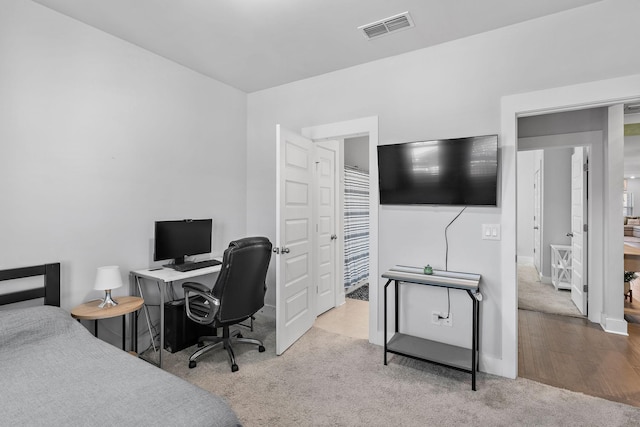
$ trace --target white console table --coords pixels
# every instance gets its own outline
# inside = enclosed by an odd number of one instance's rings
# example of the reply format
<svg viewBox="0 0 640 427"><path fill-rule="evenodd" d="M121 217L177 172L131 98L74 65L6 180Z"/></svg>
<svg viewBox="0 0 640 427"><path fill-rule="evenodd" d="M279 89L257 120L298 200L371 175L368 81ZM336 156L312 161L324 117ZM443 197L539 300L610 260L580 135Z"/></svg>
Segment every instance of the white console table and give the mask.
<svg viewBox="0 0 640 427"><path fill-rule="evenodd" d="M479 302L482 298L479 289L479 283L481 276L477 274L433 270L433 274L429 275L424 274L422 268L402 266L396 266L381 275L388 280L384 287L384 364L387 365L387 353L389 352L455 368L472 374L472 390L476 391L476 374L478 367L479 335ZM466 291L471 298L473 314L472 319L472 348L470 349L421 338L399 332L400 295L399 290L401 283L442 287ZM387 336L387 287L391 282L395 283L395 333L388 341Z"/></svg>

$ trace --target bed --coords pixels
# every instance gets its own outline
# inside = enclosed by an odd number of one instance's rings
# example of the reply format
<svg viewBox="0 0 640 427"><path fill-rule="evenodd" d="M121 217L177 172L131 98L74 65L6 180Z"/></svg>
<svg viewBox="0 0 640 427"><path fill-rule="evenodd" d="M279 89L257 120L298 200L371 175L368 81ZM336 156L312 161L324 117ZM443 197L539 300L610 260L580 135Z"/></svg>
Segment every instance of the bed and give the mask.
<svg viewBox="0 0 640 427"><path fill-rule="evenodd" d="M60 296L60 264L48 264L39 266L0 271L0 286L2 281L41 275L45 277L43 288L0 295L0 305L36 298L44 298L45 305L25 308L6 309L0 310L0 411L3 421L11 425L32 426L47 425L84 426L159 425L182 426L240 426L235 414L222 399L115 347L96 338L59 306Z"/></svg>

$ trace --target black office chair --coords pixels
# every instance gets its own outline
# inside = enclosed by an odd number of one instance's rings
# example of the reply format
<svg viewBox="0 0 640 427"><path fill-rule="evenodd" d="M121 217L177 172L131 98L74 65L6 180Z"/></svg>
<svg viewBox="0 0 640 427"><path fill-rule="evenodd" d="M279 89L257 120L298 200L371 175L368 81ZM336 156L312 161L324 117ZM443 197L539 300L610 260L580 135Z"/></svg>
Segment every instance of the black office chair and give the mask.
<svg viewBox="0 0 640 427"><path fill-rule="evenodd" d="M189 357L189 368L194 368L199 357L208 352L221 347L226 348L230 359L232 373L238 370L231 343L244 343L257 345L260 353L265 351L263 343L257 339L244 338L238 330L230 334L229 327L249 319L264 306L266 287L265 279L272 252L272 243L265 237L248 237L231 242L224 253L221 270L212 289L200 283L187 282L182 285L185 295L185 305L188 318L195 322L217 328L222 328L223 336L205 336L198 339L199 346L206 342L211 343L200 348Z"/></svg>

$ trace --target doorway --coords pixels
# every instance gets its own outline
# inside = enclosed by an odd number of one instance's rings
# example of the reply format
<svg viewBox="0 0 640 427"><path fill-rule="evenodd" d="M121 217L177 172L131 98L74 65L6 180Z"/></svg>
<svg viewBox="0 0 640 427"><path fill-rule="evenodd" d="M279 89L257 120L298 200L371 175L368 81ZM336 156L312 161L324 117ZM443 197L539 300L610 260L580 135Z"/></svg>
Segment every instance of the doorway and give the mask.
<svg viewBox="0 0 640 427"><path fill-rule="evenodd" d="M341 208L339 215L342 219L342 225L338 237L341 241L343 249L342 263L343 275L337 278L336 288L344 293L344 299L332 309L317 318L314 326L336 333L356 338L368 339L369 321L369 210L370 203L369 184L369 137L367 135L343 139L340 152L342 161L339 163Z"/></svg>
<svg viewBox="0 0 640 427"><path fill-rule="evenodd" d="M517 236L518 258L517 262L518 304L519 309L576 317L582 317L587 314L587 293L583 291L587 282L588 260L588 248L584 230L588 228L588 210L593 209L587 205L587 146L572 146L575 141L585 137L583 132L580 138L568 137L564 134L522 138L517 156L518 166L518 231Z"/></svg>
<svg viewBox="0 0 640 427"><path fill-rule="evenodd" d="M352 137L369 135L369 170L373 172L370 176L369 188L372 194L378 193L376 150L378 143L378 116L364 118L311 127L302 129L302 136L276 125L276 157L278 162L276 166L277 189L276 194L276 250L276 295L276 353L281 354L311 328L316 317L314 276L312 259L314 250L306 250L312 242L312 210L307 208L314 196L307 191L312 187L312 146L320 141L337 140ZM379 314L381 310L380 285L377 269L378 219L377 198L370 198L369 251L371 262L369 266L370 304L368 328L370 342L381 345L384 337L378 325ZM286 233L287 227L298 232L299 241L293 242L294 234ZM339 251L343 251L341 240L337 239ZM292 270L295 260L299 261L296 271ZM335 280L342 290L344 282ZM291 203L285 203L291 195ZM294 208L290 213L286 206ZM292 174L289 178L289 163ZM338 293L336 300L341 299ZM342 270L338 276L342 278Z"/></svg>
<svg viewBox="0 0 640 427"><path fill-rule="evenodd" d="M378 192L376 148L378 144L378 116L364 118L305 128L301 131L303 135L315 141L334 139L341 141L341 157L346 165L351 162L363 169L367 166L369 195L374 195ZM382 300L378 297L380 286L377 271L377 249L378 223L377 198L372 196L368 200L368 228L368 274L362 279L364 283L368 283L368 303L365 310L359 310L355 317L359 319L366 317L366 335L369 341L375 344L382 344L382 332L378 327L378 321ZM337 308L333 311L345 311L347 305L352 305L345 297L344 281L342 279L335 282L338 289ZM338 239L342 258L344 257L344 239ZM345 157L345 140L347 145L355 143L356 147L351 146ZM341 273L339 277L344 277L344 264L341 264ZM341 170L341 181L344 182L344 170ZM359 336L364 339L364 333Z"/></svg>
<svg viewBox="0 0 640 427"><path fill-rule="evenodd" d="M518 375L536 381L618 401L620 396L606 392L612 387L624 390L628 381L624 375L619 375L630 362L621 353L614 361L609 355L612 349L624 342L631 346L637 344L637 337L629 329L630 338L605 333L606 326L594 323L589 312L589 319L573 317L559 316L551 311L541 310L534 311L522 310L520 274L518 274L518 308L519 352ZM583 116L591 123L592 129L580 129L563 138L556 135L546 137L549 141L537 139L538 144L532 144L533 138L526 140L518 139L517 167L518 171L518 240L518 252L520 256L521 232L524 226L526 205L520 201L524 195L522 175L529 173L534 176L531 181L535 182L535 171L527 170L526 156L534 156L542 162L534 161L532 169L542 171L542 216L541 220L543 249L548 242L545 238L545 215L554 215L545 209L546 199L544 192L546 183L544 161L550 159L556 172L564 167L557 162L563 157L560 151L572 146L570 186L569 190L573 196L583 183L576 171L589 171L600 177L587 186L589 196L588 211L590 217L597 208L593 203L593 199L608 200L607 195L621 194L622 188L614 188L615 180L610 181L607 188L600 180L608 175L606 169L610 167L604 162L601 167L606 170L597 173L597 169L590 171L591 167L583 167L581 156L586 153L587 160L590 152L608 153L611 147L620 148L612 131L620 111L619 105L609 108L598 108L551 114L547 116L562 116L561 122L576 124L576 117ZM564 245L570 252L581 254L587 253L582 246L575 244L575 232L587 234L601 225L593 223L586 227L576 223L576 219L581 217L581 209L576 210L576 204L572 201L569 208L571 219L569 238L573 241L571 245ZM604 350L608 345L607 354L598 356L591 346L585 346L582 337L596 337ZM572 286L581 285L580 260L570 259L568 266L572 275L577 271L578 280L573 280ZM619 245L621 230L619 236L612 227L611 234L602 234L603 238L615 245ZM597 378L592 377L591 362L599 359L599 371L608 373L603 377ZM555 190L562 186L561 179L552 170L550 183ZM604 293L613 292L611 301L615 302L615 282L603 286ZM603 257L584 256L583 260L603 264ZM574 305L579 307L582 301L582 295L573 295ZM582 144L590 140L587 147L573 146L579 139ZM556 206L562 203L557 196L552 202ZM557 259L551 258L551 266L557 265ZM568 335L572 337L572 345L567 345ZM544 251L541 257L544 271L545 257ZM581 359L581 354L589 354L589 359ZM623 297L621 291L617 297L618 304ZM564 377L558 372L572 372ZM525 151L539 147L538 151ZM523 122L518 118L518 127ZM622 197L618 207L622 208ZM621 170L617 170L612 175L618 174ZM612 212L612 217L619 216Z"/></svg>
<svg viewBox="0 0 640 427"><path fill-rule="evenodd" d="M517 178L518 118L542 114L588 108L599 107L622 111L622 103L640 100L640 74L520 94L502 97L501 109L502 195L501 199L503 235L501 246L501 279L503 284L501 302L503 310L502 329L502 363L494 371L511 378L516 378L518 370L518 330L507 325L516 325L518 321L516 248L517 236ZM593 190L591 196L601 199L595 205L599 207L591 218L593 227L590 233L591 237L592 259L598 259L601 267L596 275L590 274L592 280L589 320L600 324L605 331L618 334L627 334L627 325L623 318L623 302L619 297L619 291L615 284L623 279L623 252L622 235L616 242L617 231L623 227L620 218L620 202L622 198L623 130L621 117L609 119L608 129L608 143L600 153L592 153L592 159L598 159L597 166L593 163L592 181L601 186ZM591 274L595 270L591 262ZM600 229L596 231L596 225L601 225Z"/></svg>

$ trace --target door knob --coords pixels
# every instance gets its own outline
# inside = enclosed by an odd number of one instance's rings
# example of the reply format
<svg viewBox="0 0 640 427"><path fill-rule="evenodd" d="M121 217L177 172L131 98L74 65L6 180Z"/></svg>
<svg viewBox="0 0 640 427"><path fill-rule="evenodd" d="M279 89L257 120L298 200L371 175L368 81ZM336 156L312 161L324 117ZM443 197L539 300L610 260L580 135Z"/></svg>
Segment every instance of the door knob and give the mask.
<svg viewBox="0 0 640 427"><path fill-rule="evenodd" d="M573 233L571 232L570 232L565 235L569 237L574 237Z"/></svg>
<svg viewBox="0 0 640 427"><path fill-rule="evenodd" d="M330 238L332 239L330 240L335 240L337 239L337 235L336 234L332 234Z"/></svg>
<svg viewBox="0 0 640 427"><path fill-rule="evenodd" d="M532 228L536 230L540 228L538 226L534 226L534 227Z"/></svg>
<svg viewBox="0 0 640 427"><path fill-rule="evenodd" d="M289 253L290 251L290 249L285 247L282 247L281 252L281 253L286 254L284 253Z"/></svg>
<svg viewBox="0 0 640 427"><path fill-rule="evenodd" d="M276 247L274 249L273 247L273 252L277 254L281 253L280 252L280 248Z"/></svg>

